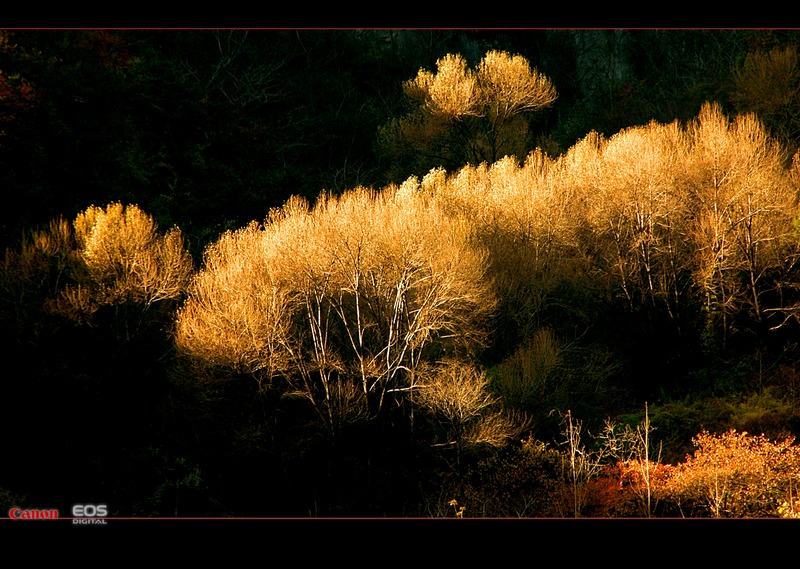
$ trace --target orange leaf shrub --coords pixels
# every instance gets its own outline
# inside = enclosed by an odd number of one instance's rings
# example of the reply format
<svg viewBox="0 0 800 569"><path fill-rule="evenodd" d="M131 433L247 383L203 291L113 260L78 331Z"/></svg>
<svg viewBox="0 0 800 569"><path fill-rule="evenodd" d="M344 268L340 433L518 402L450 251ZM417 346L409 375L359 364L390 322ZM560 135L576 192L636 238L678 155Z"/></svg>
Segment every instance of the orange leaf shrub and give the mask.
<svg viewBox="0 0 800 569"><path fill-rule="evenodd" d="M661 488L662 498L673 502L683 514L692 517L777 517L780 504L792 502L800 479L800 447L794 445L794 436L779 442L773 442L762 436L754 436L731 430L719 435L714 435L704 431L693 440L697 450L684 462L677 465L665 485Z"/></svg>

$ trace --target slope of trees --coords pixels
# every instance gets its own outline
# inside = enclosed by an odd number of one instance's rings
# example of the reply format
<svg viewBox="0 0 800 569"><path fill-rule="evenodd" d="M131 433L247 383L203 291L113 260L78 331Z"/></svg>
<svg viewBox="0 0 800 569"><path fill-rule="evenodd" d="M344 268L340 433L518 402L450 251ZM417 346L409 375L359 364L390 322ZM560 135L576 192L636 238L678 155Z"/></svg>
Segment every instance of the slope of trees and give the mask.
<svg viewBox="0 0 800 569"><path fill-rule="evenodd" d="M490 48L480 60L480 36L450 36L471 46L470 57L438 56L438 74L422 71L404 87L420 104L418 117L385 122L412 150L443 142L452 162L435 161L411 176L400 176L410 161L388 175L403 181L364 185L346 180L381 177L362 146L332 124L356 115L343 103L359 99L356 76L340 75L338 107L325 120L308 110L334 91L307 93L309 105L289 108L292 89L313 86L314 78L290 71L316 68L324 37L281 32L272 40L243 33L181 34L174 36L86 33L1 37L8 62L0 81L3 159L53 160L45 178L74 169L64 193L48 206L65 214L8 249L0 267L0 333L6 361L27 372L3 381L5 450L15 466L0 475L2 503L68 507L79 498L111 503L113 515L643 516L790 517L796 514L797 362L798 262L797 203L800 157L792 144L791 97L772 102L741 88L737 115L710 101L685 120L635 122L610 134L588 131L561 151L554 137L535 139L525 113L556 105L554 85L522 56ZM283 144L308 127L346 154L339 173L301 172L302 155ZM786 69L791 88L793 51L785 47L732 61L730 86L756 76L778 81L775 69ZM350 34L335 40L337 54L360 53L368 67L400 49L405 37ZM33 182L19 202L54 191L51 183L19 165L4 172L10 186ZM399 99L366 109L360 127L397 112ZM85 67L108 81L105 88L82 85L68 73ZM39 418L18 438L20 412L36 407ZM231 175L255 154L272 153L254 171ZM104 106L100 90L107 88L121 103ZM159 61L174 73L169 84L160 81ZM14 228L48 213L27 211ZM59 150L56 141L75 136L75 146ZM605 37L621 50L630 36ZM623 75L637 66L633 59L615 70ZM158 123L154 138L137 125ZM187 218L190 236L171 221ZM303 176L297 192L290 190L292 176ZM178 132L178 143L156 142ZM96 114L82 104L99 100ZM700 54L702 41L685 48ZM292 49L305 44L307 58Z"/></svg>
<svg viewBox="0 0 800 569"><path fill-rule="evenodd" d="M95 401L130 421L131 404L149 399L149 420L161 423L172 404L186 414L171 419L179 433L194 423L206 441L165 456L146 443L171 433L150 426L135 433L121 424L104 432L139 446L132 459L106 455L98 461L106 468L145 467L155 459L190 495L207 486L214 472L223 488L243 474L224 470L201 447L234 456L239 468L276 469L306 469L321 460L330 474L305 481L326 493L348 469L337 452L370 432L380 437L360 444L367 477L382 476L397 465L381 448L413 464L428 464L462 500L478 500L471 472L527 431L555 443L564 435L564 449L536 453L544 468L537 492L549 492L538 515L638 515L637 494L610 496L602 485L647 473L647 495L663 504L643 511L702 515L703 494L693 461L679 461L668 478L650 445L608 427L592 444L581 440L610 416L655 393L680 395L692 375L679 366L648 379L627 373L646 371L604 326L648 346L670 328L676 343L648 347L665 364L693 351L713 362L732 358L730 339L746 355L760 352L764 366L795 356L789 344L769 335L791 328L797 239L792 227L797 163L786 170L779 148L751 115L730 119L710 104L691 123L630 128L608 139L593 133L558 159L534 151L522 165L509 157L490 165L467 166L452 174L440 169L377 192L361 188L335 196L322 194L313 206L295 197L260 222L224 234L207 248L201 268L194 270L177 228L160 233L151 217L135 206L90 207L69 224L57 221L5 258L2 283L7 292L5 330L50 351L72 326L86 332L68 344L99 365L117 367L79 343L104 332L116 358L134 358L160 334L161 347L145 361L150 377L125 404L110 377L102 380ZM775 515L779 497L786 512L794 502L787 489L796 471L775 466L785 481L766 494L742 478L741 510L728 505L729 495L712 496L711 515ZM73 359L66 370L41 369L38 381L46 384L83 366ZM230 434L215 432L235 409L247 410ZM664 425L664 412L656 407L644 433ZM141 511L148 497L140 496L120 507ZM72 459L89 460L95 450L91 444ZM33 386L20 385L12 396L26 398ZM763 437L752 442L764 453L772 443ZM638 440L635 455L621 449ZM733 389L747 394L746 382Z"/></svg>

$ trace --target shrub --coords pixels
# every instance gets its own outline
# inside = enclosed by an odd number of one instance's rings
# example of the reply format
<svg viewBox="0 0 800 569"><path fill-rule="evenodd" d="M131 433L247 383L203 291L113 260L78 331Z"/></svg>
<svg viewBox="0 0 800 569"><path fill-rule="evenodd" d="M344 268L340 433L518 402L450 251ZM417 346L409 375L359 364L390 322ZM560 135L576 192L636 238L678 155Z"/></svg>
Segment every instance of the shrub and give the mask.
<svg viewBox="0 0 800 569"><path fill-rule="evenodd" d="M503 518L558 517L564 509L562 502L562 482L559 476L561 458L559 451L532 437L528 437L515 444L511 444L483 459L467 470L459 480L445 483L445 496L457 496L457 503L464 507L463 517Z"/></svg>
<svg viewBox="0 0 800 569"><path fill-rule="evenodd" d="M696 449L683 463L678 464L663 489L663 498L670 501L690 517L703 516L703 510L713 517L776 517L780 504L793 501L800 478L800 447L793 445L794 437L788 438L780 442L773 442L763 436L754 436L730 430L720 435L714 435L705 430L693 439Z"/></svg>

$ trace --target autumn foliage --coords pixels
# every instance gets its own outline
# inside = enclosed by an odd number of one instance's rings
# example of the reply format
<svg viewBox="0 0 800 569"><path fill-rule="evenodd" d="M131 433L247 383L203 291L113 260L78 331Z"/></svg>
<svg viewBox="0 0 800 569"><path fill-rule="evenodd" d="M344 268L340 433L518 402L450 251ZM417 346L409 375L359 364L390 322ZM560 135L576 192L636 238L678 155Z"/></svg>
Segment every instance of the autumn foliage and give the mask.
<svg viewBox="0 0 800 569"><path fill-rule="evenodd" d="M607 139L593 132L557 159L534 150L522 164L509 156L495 163L466 166L451 175L434 169L422 182L447 211L470 221L475 241L489 251L490 272L506 312L528 337L538 325L555 291L567 285L623 300L632 311L642 308L664 316L678 328L701 318L711 335L723 343L737 324L750 320L777 327L791 306L772 294L778 282L792 282L799 248L794 231L796 180L785 166L785 156L753 114L728 119L717 105L706 105L690 124L658 124L629 128Z"/></svg>
<svg viewBox="0 0 800 569"><path fill-rule="evenodd" d="M800 474L800 449L794 443L793 437L774 443L763 436L757 436L731 430L719 435L702 432L693 440L696 447L694 454L678 465L661 489L664 495L674 502L682 512L692 516L733 517L776 517L781 505L795 502Z"/></svg>

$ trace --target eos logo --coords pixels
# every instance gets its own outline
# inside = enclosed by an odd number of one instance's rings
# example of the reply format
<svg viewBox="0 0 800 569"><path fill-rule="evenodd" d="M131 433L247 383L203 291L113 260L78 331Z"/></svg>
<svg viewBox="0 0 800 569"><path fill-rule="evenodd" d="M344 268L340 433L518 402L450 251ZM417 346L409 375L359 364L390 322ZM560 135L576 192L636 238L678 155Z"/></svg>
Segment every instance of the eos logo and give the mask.
<svg viewBox="0 0 800 569"><path fill-rule="evenodd" d="M72 511L73 517L104 517L108 515L108 510L107 505L103 504L99 505L94 505L90 504L84 505L77 504L73 506Z"/></svg>
<svg viewBox="0 0 800 569"><path fill-rule="evenodd" d="M95 505L91 504L77 504L72 506L73 525L82 524L106 524L106 520L104 519L108 514L108 507L104 504Z"/></svg>

